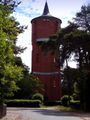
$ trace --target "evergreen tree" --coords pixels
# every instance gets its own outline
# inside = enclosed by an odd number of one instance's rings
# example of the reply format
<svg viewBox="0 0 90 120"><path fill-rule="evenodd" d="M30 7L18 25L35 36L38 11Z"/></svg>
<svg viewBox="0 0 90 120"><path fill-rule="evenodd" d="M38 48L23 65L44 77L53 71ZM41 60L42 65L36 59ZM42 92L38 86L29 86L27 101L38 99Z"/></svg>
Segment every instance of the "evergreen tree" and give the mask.
<svg viewBox="0 0 90 120"><path fill-rule="evenodd" d="M63 66L65 62L66 64L67 67L68 65L68 61L73 53L74 57L74 60L76 60L78 64L79 72L80 76L78 76L78 82L80 85L80 98L81 104L83 109L88 110L90 110L89 102L90 100L89 93L90 95L90 87L89 89L90 84L89 80L90 76L90 5L87 6L82 6L80 12L76 14L76 18L74 18L74 23L69 22L69 25L66 27L60 30L60 32L55 36L51 36L49 41L46 43L44 43L42 44L43 48L44 49L48 51L56 52L57 53L56 60L59 64L57 65Z"/></svg>
<svg viewBox="0 0 90 120"><path fill-rule="evenodd" d="M76 25L77 25L84 30L90 32L90 4L86 5L88 6L85 5L81 7L81 11L76 13L76 17L74 19Z"/></svg>

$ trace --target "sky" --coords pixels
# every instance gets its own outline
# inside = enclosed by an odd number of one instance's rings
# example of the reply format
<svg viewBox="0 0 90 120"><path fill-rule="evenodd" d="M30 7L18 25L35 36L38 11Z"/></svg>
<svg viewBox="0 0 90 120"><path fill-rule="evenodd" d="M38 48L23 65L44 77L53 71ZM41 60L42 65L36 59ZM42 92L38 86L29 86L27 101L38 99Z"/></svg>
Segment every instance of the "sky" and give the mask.
<svg viewBox="0 0 90 120"><path fill-rule="evenodd" d="M25 65L29 66L31 72L31 53L32 49L31 38L31 21L32 19L41 15L42 15L44 7L46 0L20 0L21 2L22 3L18 6L13 14L17 21L19 21L21 25L25 25L29 27L25 30L26 31L18 36L17 45L23 47L27 47L27 49L20 55L24 64L27 64ZM80 11L82 5L86 5L90 3L90 0L47 0L48 5L51 16L52 15L62 20L62 24L61 26L62 28L67 26L68 24L69 19L71 21L74 16L75 18L75 14ZM70 62L70 66L75 67L77 66L72 62Z"/></svg>

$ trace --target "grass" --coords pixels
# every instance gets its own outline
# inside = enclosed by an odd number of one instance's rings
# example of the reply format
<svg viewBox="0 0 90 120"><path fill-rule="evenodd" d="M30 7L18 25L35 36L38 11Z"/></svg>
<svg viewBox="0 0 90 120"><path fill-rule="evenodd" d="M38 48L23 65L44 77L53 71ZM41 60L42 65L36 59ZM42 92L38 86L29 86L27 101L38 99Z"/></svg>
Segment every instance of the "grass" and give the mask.
<svg viewBox="0 0 90 120"><path fill-rule="evenodd" d="M57 105L56 109L62 111L71 112L75 112L79 110L75 109L74 109L70 107L60 106L62 105L58 106Z"/></svg>
<svg viewBox="0 0 90 120"><path fill-rule="evenodd" d="M64 106L60 105L56 105L58 106L41 106L41 108L50 108L61 111L66 112L82 112L80 110L69 107Z"/></svg>

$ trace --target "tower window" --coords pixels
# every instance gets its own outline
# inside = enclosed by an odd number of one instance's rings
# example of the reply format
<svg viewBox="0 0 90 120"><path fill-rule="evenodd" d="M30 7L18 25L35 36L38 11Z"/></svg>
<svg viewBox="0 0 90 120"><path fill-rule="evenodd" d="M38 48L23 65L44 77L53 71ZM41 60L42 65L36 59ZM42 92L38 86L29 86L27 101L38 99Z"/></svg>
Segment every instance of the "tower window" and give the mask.
<svg viewBox="0 0 90 120"><path fill-rule="evenodd" d="M43 21L50 21L50 19L43 19Z"/></svg>

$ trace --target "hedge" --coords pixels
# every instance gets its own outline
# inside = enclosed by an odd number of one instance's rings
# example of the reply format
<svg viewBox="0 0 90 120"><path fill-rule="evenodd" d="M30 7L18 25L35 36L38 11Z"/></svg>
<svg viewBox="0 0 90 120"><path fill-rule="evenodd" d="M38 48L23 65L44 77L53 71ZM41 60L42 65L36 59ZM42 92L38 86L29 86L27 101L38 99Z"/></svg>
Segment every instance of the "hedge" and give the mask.
<svg viewBox="0 0 90 120"><path fill-rule="evenodd" d="M71 99L70 104L71 107L76 109L80 109L80 101L76 100L78 101L74 100L72 100Z"/></svg>
<svg viewBox="0 0 90 120"><path fill-rule="evenodd" d="M61 105L61 101L46 101L45 100L44 105L49 106Z"/></svg>
<svg viewBox="0 0 90 120"><path fill-rule="evenodd" d="M61 97L61 105L66 106L70 105L69 104L69 96L67 95L65 95Z"/></svg>
<svg viewBox="0 0 90 120"><path fill-rule="evenodd" d="M12 100L6 100L6 103L8 107L40 107L41 103L41 101L39 100L29 100L19 99L16 99Z"/></svg>

